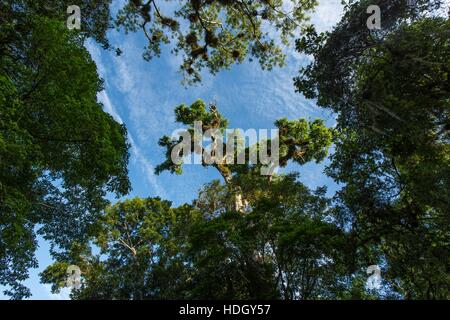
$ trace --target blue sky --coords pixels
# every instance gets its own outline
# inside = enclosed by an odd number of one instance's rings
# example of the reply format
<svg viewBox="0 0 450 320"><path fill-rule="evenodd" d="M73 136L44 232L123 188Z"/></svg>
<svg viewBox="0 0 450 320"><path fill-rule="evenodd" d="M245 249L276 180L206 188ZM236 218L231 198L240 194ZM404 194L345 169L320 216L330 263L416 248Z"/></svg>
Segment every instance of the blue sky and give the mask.
<svg viewBox="0 0 450 320"><path fill-rule="evenodd" d="M157 177L153 172L154 167L164 160L164 151L157 143L159 138L165 134L169 135L181 126L174 121L173 108L182 103L190 104L199 98L207 102L215 102L221 113L229 119L230 128L240 128L271 129L275 120L282 117L293 119L304 117L308 119L323 118L329 126L334 125L334 117L331 113L318 108L313 101L309 101L294 91L292 78L296 75L300 66L309 58L300 56L293 50L292 46L284 49L287 55L287 66L269 72L261 70L257 62L246 62L221 72L214 77L204 72L203 81L202 85L185 88L181 83L181 75L178 70L180 60L169 54L167 47L159 58L146 63L141 57L146 41L141 33L125 35L121 32L112 31L108 34L112 44L118 45L124 53L118 58L114 53L103 50L93 42L88 42L86 45L97 65L98 71L105 82L105 90L98 95L107 112L114 116L117 121L125 123L128 130L130 142L132 146L129 166L130 178L133 190L127 197L146 197L159 196L172 201L174 206L192 201L203 184L220 177L218 173L212 169L206 169L200 165L189 165L184 167L183 175L172 175L166 172ZM37 275L51 263L49 252L49 245L39 238L39 248L37 252L39 267L30 271L30 277L25 283L32 291L32 299L68 299L67 289L56 295L50 293L50 286L41 284ZM319 0L320 4L312 16L312 20L320 30L328 30L338 21L342 11L341 0ZM301 172L301 181L312 188L323 185L327 185L331 194L336 188L333 182L322 173L326 161L321 164L310 163L302 167L291 165L285 170L295 170ZM114 1L113 10L117 9L121 1ZM0 298L5 298L1 293Z"/></svg>

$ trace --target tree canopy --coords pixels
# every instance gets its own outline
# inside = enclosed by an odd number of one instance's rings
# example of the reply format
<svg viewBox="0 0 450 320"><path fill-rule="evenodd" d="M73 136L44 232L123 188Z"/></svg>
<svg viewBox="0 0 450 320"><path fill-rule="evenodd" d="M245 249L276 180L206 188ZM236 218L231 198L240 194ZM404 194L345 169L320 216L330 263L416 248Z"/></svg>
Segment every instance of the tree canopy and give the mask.
<svg viewBox="0 0 450 320"><path fill-rule="evenodd" d="M330 32L318 33L313 25L306 26L307 14L318 2L314 0L288 1L289 9L282 0L241 1L203 0L174 1L170 4L153 1L129 0L112 18L109 0L80 1L84 22L81 30L68 30L65 25L67 1L47 1L44 6L28 0L0 1L0 283L14 300L31 296L23 282L37 262L34 254L39 236L50 241L54 262L41 273L41 283L51 284L53 293L66 286L68 266L79 266L82 277L81 286L70 291L73 299L449 299L450 119L450 20L440 12L441 0L416 0L413 7L403 0L347 0L342 19ZM126 128L104 111L96 96L103 88L94 63L84 45L87 38L94 38L106 49L113 49L106 36L109 28L123 28L128 32L142 31L148 42L144 57L149 60L160 54L164 43L183 59L181 67L188 82L199 82L202 68L214 73L250 58L257 58L264 69L283 64L282 46L302 29L295 49L311 57L294 80L295 89L320 107L334 111L337 125L329 129L323 120L276 119L277 136L270 135L248 145L237 131L228 132L229 122L216 106L200 100L175 107L175 120L184 126L178 137L162 136L158 144L165 149L165 157L155 171L182 174L183 164L189 157L201 156L200 165L215 168L222 177L203 186L192 202L174 206L171 201L156 197L121 199L114 204L105 199L109 193L121 198L131 190L127 167L129 152ZM340 185L338 191L330 197L325 186L309 189L297 171L300 166L330 158L325 173ZM383 268L382 288L374 291L366 286L367 267L376 264ZM381 29L366 28L368 5L378 5L382 11ZM294 163L293 172L277 173L271 165L284 168ZM210 146L203 146L203 135L210 140ZM261 161L264 151L270 162Z"/></svg>
<svg viewBox="0 0 450 320"><path fill-rule="evenodd" d="M450 166L449 131L449 75L450 61L449 22L446 18L428 15L426 9L437 1L418 1L418 6L411 9L401 1L380 2L384 7L383 21L385 26L382 30L354 32L367 2L361 1L348 7L346 15L333 32L319 35L312 30L298 42L298 49L315 57L314 62L301 70L301 74L296 80L296 88L309 97L317 97L319 105L333 109L338 115L336 149L327 173L345 186L336 196L336 214L352 228L357 246L376 249L372 259L387 261L386 275L395 290L404 297L426 299L448 297L448 246Z"/></svg>
<svg viewBox="0 0 450 320"><path fill-rule="evenodd" d="M178 106L175 110L176 121L189 126L185 132L190 138L185 142L186 136L181 135L177 140L165 135L160 139L159 144L166 148L166 160L155 169L156 174L168 169L172 173L182 174L183 157L188 157L193 153L200 155L202 166L211 166L218 170L224 180L236 193L236 210L242 210L246 200L242 198L241 190L242 184L239 180L241 176L262 174L270 180L274 173L271 165L285 167L290 160L300 164L304 164L312 160L320 161L325 158L332 139L332 130L325 127L323 121L319 119L309 122L304 119L295 120L281 119L276 121L275 125L278 129L278 137L258 141L253 145L245 146L245 138L242 133L226 131L227 127L227 120L221 115L216 106L211 105L208 112L206 106L202 100L198 100L189 107L185 105ZM276 164L270 163L268 159L264 159L259 152L263 147L269 157L276 157ZM207 150L203 145L203 136L212 140L211 150ZM174 152L180 160L176 162L173 158ZM199 129L195 125L195 121L199 122ZM184 148L178 148L183 144L188 146ZM271 144L276 139L276 145ZM196 138L196 134L200 135L200 138Z"/></svg>
<svg viewBox="0 0 450 320"><path fill-rule="evenodd" d="M256 189L262 194L252 200L251 209L245 216L233 209L233 200L228 187L215 180L206 186L193 204L172 209L169 202L156 198L126 200L106 209L95 230L93 241L102 249L98 255L92 254L91 248L74 245L69 255L50 266L41 275L43 283L51 283L55 292L65 285L66 272L68 265L75 264L82 269L83 283L80 289L71 291L74 299L292 299L314 299L356 297L364 296L362 285L352 282L347 261L352 249L345 233L333 223L325 221L330 212L327 208L328 202L324 197L324 188L312 191L297 181L297 175L277 176L266 188L256 182L246 187Z"/></svg>
<svg viewBox="0 0 450 320"><path fill-rule="evenodd" d="M51 241L55 253L60 249L68 248L73 240L86 238L89 226L106 203L104 196L108 191L120 195L126 194L130 187L127 175L128 147L125 128L104 111L97 99L97 93L102 89L102 82L97 73L96 66L83 44L83 37L77 33L68 31L65 24L57 19L27 12L2 2L0 13L2 22L0 32L0 204L0 284L13 288L7 293L16 298L29 296L29 290L19 283L27 277L29 268L35 266L36 233Z"/></svg>
<svg viewBox="0 0 450 320"><path fill-rule="evenodd" d="M258 60L262 68L269 70L277 66L284 66L285 54L282 50L302 27L317 4L317 0L259 0L255 1L235 0L178 0L173 2L153 0L127 0L118 12L111 13L111 0L83 0L76 3L80 8L82 19L80 34L94 39L107 49L114 50L119 55L123 52L119 44L111 45L107 37L108 30L114 28L128 32L140 32L148 43L143 52L143 59L150 60L160 55L165 45L173 55L181 57L180 71L183 75L183 83L192 84L201 81L201 71L205 69L214 74L237 63L242 63L246 58ZM75 4L68 0L60 1L55 0L45 1L45 5L31 0L16 0L14 5L3 0L2 5L18 17L25 12L60 19L63 23L67 18L66 11L68 6Z"/></svg>
<svg viewBox="0 0 450 320"><path fill-rule="evenodd" d="M194 83L201 80L200 71L205 68L213 74L234 64L243 62L246 57L257 59L263 69L271 69L275 66L283 66L285 57L281 47L294 37L296 31L300 30L302 24L307 20L308 14L317 4L317 0L292 0L288 1L276 0L259 0L255 1L237 0L179 0L169 6L162 1L152 0L129 0L114 20L116 26L127 31L141 31L148 40L148 45L144 53L144 58L148 60L160 55L163 44L171 44L170 48L172 53L182 57L180 68L184 75L184 80L188 83ZM275 31L278 37L274 37L271 31Z"/></svg>

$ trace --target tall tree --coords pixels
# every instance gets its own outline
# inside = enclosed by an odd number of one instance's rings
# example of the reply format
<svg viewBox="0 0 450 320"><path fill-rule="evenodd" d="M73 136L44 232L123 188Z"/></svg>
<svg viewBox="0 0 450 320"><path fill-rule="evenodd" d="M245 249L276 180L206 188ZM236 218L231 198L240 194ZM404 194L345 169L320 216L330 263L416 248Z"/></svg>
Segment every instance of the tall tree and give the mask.
<svg viewBox="0 0 450 320"><path fill-rule="evenodd" d="M78 264L82 269L85 281L82 288L73 294L74 298L94 298L159 299L169 297L195 299L240 299L261 298L305 299L345 297L345 292L355 291L347 265L352 250L346 233L330 220L329 201L324 197L326 189L320 188L313 192L300 183L297 175L261 175L257 164L247 160L242 164L210 164L222 174L224 182L215 181L205 186L191 206L170 209L170 203L156 199L140 199L128 200L108 209L93 233L95 241L102 248L103 262L98 255L87 260L76 246L71 256L62 258L42 274L43 281L53 284L56 291L66 275L65 270L69 264ZM280 162L284 167L291 158L301 164L312 159L322 159L331 140L332 132L319 121L309 123L303 120L293 121L284 119L277 122L280 132ZM188 126L187 132L193 133L195 121L203 121L199 129L203 133L210 129L226 129L226 121L213 105L208 112L203 101L197 101L189 107L182 105L176 108L177 120ZM179 140L171 141L170 137L163 137L160 142L167 147L167 160L157 168L157 172L164 170L180 173L182 164L174 162L171 156ZM205 151L198 139L188 141L187 152L180 150L178 156L185 157L192 153ZM245 207L236 204L236 192L245 202ZM227 156L235 160L238 156L237 152ZM248 155L250 147L240 150Z"/></svg>
<svg viewBox="0 0 450 320"><path fill-rule="evenodd" d="M332 265L344 265L334 254L345 247L346 235L332 223L325 220L327 216L323 190L314 195L293 176L278 176L272 172L261 176L261 163L250 158L250 153L266 146L277 159L280 166L284 167L291 161L302 164L312 160L319 162L325 157L334 131L325 127L321 120L309 122L303 119L295 120L280 119L275 124L279 131L279 136L250 146L242 146L229 152L227 146L236 142L231 131L226 141L219 139L219 135L226 135L227 122L213 104L208 111L203 101L199 100L190 106L182 105L175 109L176 121L188 126L185 133L194 139L188 139L188 148L177 148L185 142L186 135L182 135L178 140L172 140L167 136L161 138L160 144L166 148L167 159L155 169L157 173L167 170L178 174L182 172L182 158L189 157L193 153L203 155L206 151L200 138L195 138L195 134L205 134L212 142L212 149L219 147L223 152L212 152L212 160L202 156L202 165L215 167L223 177L224 185L215 182L205 187L194 205L205 215L205 220L199 221L191 230L190 260L197 268L192 280L196 285L191 293L195 298L265 298L304 299L336 296L331 288L337 286L338 276L330 276L337 268ZM278 139L279 153L272 149L271 139ZM179 156L180 162L174 162L173 154ZM208 135L208 131L216 129L217 133ZM239 163L240 154L244 156L244 161ZM348 270L344 266L341 276Z"/></svg>
<svg viewBox="0 0 450 320"><path fill-rule="evenodd" d="M304 119L295 120L281 119L275 122L275 126L279 129L278 137L264 140L250 146L245 146L242 134L226 131L228 123L226 119L222 116L213 104L207 111L205 103L201 100L197 100L191 106L181 105L175 108L176 121L188 126L178 140L165 135L160 139L159 144L166 148L166 160L155 168L157 174L165 170L178 174L182 173L183 158L195 154L200 155L202 165L211 166L218 170L225 182L235 194L235 210L242 211L245 207L246 198L244 199L241 191L242 185L239 181L240 177L247 175L255 175L264 174L268 181L272 178L274 171L272 167L272 162L264 163L259 153L260 149L264 149L269 157L276 157L276 162L282 167L286 166L291 160L299 164L304 164L313 160L319 162L325 158L332 139L332 130L325 127L322 120L318 119L310 123ZM207 150L203 144L203 137L211 139L211 150ZM277 146L272 144L273 139L277 140L278 150L272 149ZM251 152L256 155L258 159L251 159ZM174 154L179 160L173 159ZM194 124L199 122L199 128ZM188 148L179 148L184 145ZM229 149L230 145L235 147Z"/></svg>
<svg viewBox="0 0 450 320"><path fill-rule="evenodd" d="M97 73L95 64L83 44L83 36L68 30L60 20L22 10L20 1L17 7L2 1L0 35L0 214L0 284L10 286L7 293L16 299L29 296L29 290L19 283L27 278L29 268L35 266L36 233L51 241L53 253L69 248L74 239L86 240L88 227L106 203L104 197L108 191L120 195L127 193L130 187L127 175L128 149L125 127L114 121L112 117L103 111L102 106L97 100L97 94L102 88L102 82Z"/></svg>
<svg viewBox="0 0 450 320"><path fill-rule="evenodd" d="M369 264L385 261L386 265L385 278L393 289L405 298L449 298L448 265L448 235L450 194L449 111L449 73L450 65L449 20L438 16L439 1L417 1L415 8L402 1L371 1L370 4L379 4L382 9L382 30L370 30L365 27L367 1L360 1L349 5L342 20L331 33L317 34L314 30L298 41L298 50L314 55L315 61L303 69L296 81L297 89L308 97L317 97L319 105L331 108L338 113L336 151L328 171L335 180L345 185L338 195L337 213L343 224L352 228L355 244L361 252L371 251L373 255L364 257Z"/></svg>

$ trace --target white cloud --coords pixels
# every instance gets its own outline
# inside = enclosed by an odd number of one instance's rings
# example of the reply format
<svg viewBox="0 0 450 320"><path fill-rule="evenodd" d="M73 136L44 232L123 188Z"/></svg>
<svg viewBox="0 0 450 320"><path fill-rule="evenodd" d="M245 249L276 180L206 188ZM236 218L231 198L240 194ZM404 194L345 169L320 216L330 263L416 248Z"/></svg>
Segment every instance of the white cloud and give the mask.
<svg viewBox="0 0 450 320"><path fill-rule="evenodd" d="M343 12L343 7L340 0L321 0L316 8L315 12L311 18L311 22L315 24L317 31L321 32L329 30L341 19Z"/></svg>
<svg viewBox="0 0 450 320"><path fill-rule="evenodd" d="M140 139L145 141L145 132L142 132L141 126L138 120L144 119L146 114L143 107L146 102L146 96L141 97L139 91L140 86L138 80L145 80L138 72L130 71L130 61L125 61L122 59L114 59L114 65L118 72L119 77L115 78L113 84L117 86L119 90L126 94L130 107L130 111L138 130L141 135ZM131 145L131 159L140 169L144 173L145 181L158 195L165 196L165 191L159 183L154 173L154 169L152 164L145 156L134 139L132 134L129 129L128 134L128 139ZM104 77L106 81L113 75L105 66L103 62L99 47L88 43L86 46L97 65L100 76ZM118 123L124 123L123 119L120 115L117 109L111 101L107 92L104 90L98 93L98 99L104 105L104 110L112 116ZM141 79L136 79L137 75Z"/></svg>
<svg viewBox="0 0 450 320"><path fill-rule="evenodd" d="M132 154L133 156L132 161L138 164L146 179L147 183L151 186L158 196L164 198L168 198L164 188L160 185L154 172L154 167L143 154L141 150L139 149L131 136L129 136L130 143L132 148Z"/></svg>
<svg viewBox="0 0 450 320"><path fill-rule="evenodd" d="M48 297L48 299L53 300L70 300L70 296L71 290L70 288L62 288L59 293L54 294L54 293L51 292L51 285L49 284L44 284L42 285Z"/></svg>
<svg viewBox="0 0 450 320"><path fill-rule="evenodd" d="M128 139L131 145L132 156L131 160L135 162L143 173L146 180L150 187L152 187L157 194L164 197L165 191L160 185L154 173L154 169L152 165L148 159L144 155L136 143L131 133L128 131ZM111 102L106 91L102 91L99 98L103 103L105 107L105 111L111 114L119 123L123 123L122 118L118 114L114 106Z"/></svg>

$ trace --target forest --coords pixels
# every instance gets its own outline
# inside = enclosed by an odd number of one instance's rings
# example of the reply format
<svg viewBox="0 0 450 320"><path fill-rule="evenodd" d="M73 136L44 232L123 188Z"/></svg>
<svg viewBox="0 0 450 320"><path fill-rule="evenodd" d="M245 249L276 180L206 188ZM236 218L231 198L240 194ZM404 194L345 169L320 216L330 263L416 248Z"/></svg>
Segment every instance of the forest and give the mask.
<svg viewBox="0 0 450 320"><path fill-rule="evenodd" d="M343 14L331 30L321 32L310 18L314 9L326 0L123 0L0 0L0 285L6 297L23 300L32 296L26 281L38 263L39 238L48 242L52 261L39 273L41 283L50 286L54 294L73 284L69 298L79 300L253 299L300 300L450 299L450 4L445 0L343 0ZM283 87L314 103L317 109L334 114L335 124L331 126L323 119L280 117L272 121L279 138L264 141L220 155L225 161L203 161L199 166L219 177L204 184L193 201L176 205L162 194L140 197L128 196L132 190L129 168L133 145L127 122L118 122L98 98L109 78L103 79L86 43L120 59L128 52L108 37L110 30L118 30L125 37L141 37L146 42L140 53L146 64L157 64L166 50L176 65L178 80L188 91L239 65L253 63L269 74L285 67L290 43L298 55L309 57ZM233 125L219 103L203 97L171 106L171 117L186 133L229 132ZM180 152L169 130L157 142L162 156L154 170L156 179L166 174L171 180L184 175L186 158L205 151L194 138ZM323 174L340 186L331 195L326 186L308 187L297 169L325 164ZM250 157L251 150L275 152L274 145L276 141L278 170L262 173L262 165ZM70 27L72 12L66 8L77 4L81 15L80 27ZM381 273L376 286L368 282L370 265ZM68 274L75 265L78 283L70 283L73 274ZM157 108L163 108L163 101L147 101ZM229 142L212 139L213 144L226 146ZM381 14L369 11L367 7L376 6ZM379 28L369 23L380 18ZM176 150L180 161L172 161Z"/></svg>

